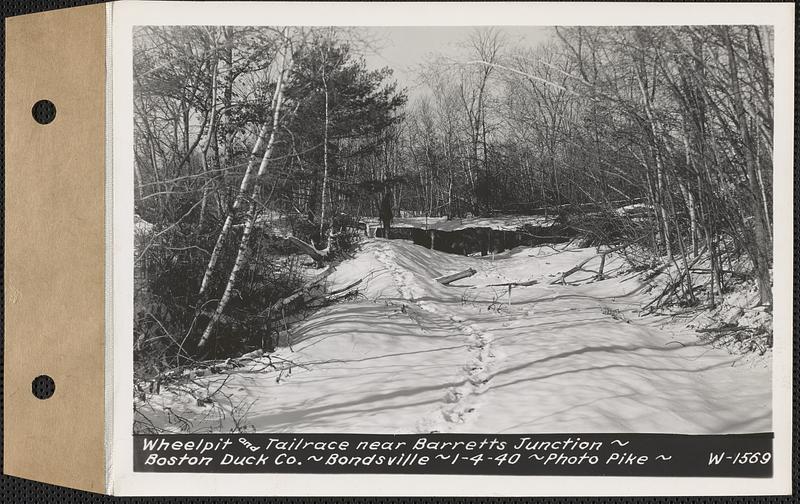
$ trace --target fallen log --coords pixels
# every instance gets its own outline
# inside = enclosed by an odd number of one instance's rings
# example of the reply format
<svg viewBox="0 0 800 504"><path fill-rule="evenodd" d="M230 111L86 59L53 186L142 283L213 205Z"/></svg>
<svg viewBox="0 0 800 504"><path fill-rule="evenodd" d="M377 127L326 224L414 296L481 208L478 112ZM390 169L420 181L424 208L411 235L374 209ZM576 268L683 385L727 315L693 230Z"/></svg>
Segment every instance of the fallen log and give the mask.
<svg viewBox="0 0 800 504"><path fill-rule="evenodd" d="M447 285L455 281L472 276L478 272L474 268L469 268L466 270L462 271L448 275L443 276L435 278L436 281L444 285Z"/></svg>
<svg viewBox="0 0 800 504"><path fill-rule="evenodd" d="M486 287L503 287L505 286L510 287L529 286L533 285L538 284L538 280L528 280L530 281L518 282L512 282L493 284L487 284Z"/></svg>
<svg viewBox="0 0 800 504"><path fill-rule="evenodd" d="M266 310L271 312L289 304L305 294L309 293L311 289L318 285L335 271L335 267L329 266L321 273L288 296L277 301Z"/></svg>
<svg viewBox="0 0 800 504"><path fill-rule="evenodd" d="M363 280L363 278L355 281L342 288L332 291L326 294L324 298L331 298L337 295L345 292L350 290L354 287L360 284Z"/></svg>
<svg viewBox="0 0 800 504"><path fill-rule="evenodd" d="M698 263L707 249L705 245L689 264L687 269L683 269L677 279L671 282L660 294L645 305L642 309L642 311L650 309L652 307L653 310L660 308L672 295L683 282L686 277L688 271ZM666 268L666 263L663 268Z"/></svg>
<svg viewBox="0 0 800 504"><path fill-rule="evenodd" d="M696 329L696 333L722 333L734 331L742 331L748 329L745 327L739 326L736 324L729 324L725 323L718 327L711 327Z"/></svg>
<svg viewBox="0 0 800 504"><path fill-rule="evenodd" d="M577 265L571 268L562 274L559 278L552 281L551 285L557 284L559 283L564 284L566 278L579 271L583 271L583 266L592 260L598 257L597 255L588 258L583 261Z"/></svg>
<svg viewBox="0 0 800 504"><path fill-rule="evenodd" d="M642 239L642 237L635 240L615 247L601 252L584 260L580 263L563 273L558 279L554 280L550 283L552 285L560 283L565 284L565 279L578 271L583 271L595 274L595 279L602 279L605 264L606 256L612 253L626 248L632 245ZM598 271L586 270L582 267L592 260L599 257L601 260Z"/></svg>
<svg viewBox="0 0 800 504"><path fill-rule="evenodd" d="M331 267L288 296L277 301L260 314L266 314L268 319L272 320L272 313L276 314L276 320L281 321L287 330L289 325L302 319L306 316L302 309L299 313L292 305L297 304L308 309L318 308L345 296L355 287L362 283L363 279L359 279L343 287L330 292L325 292L325 286L321 284L322 280L328 277L336 268Z"/></svg>
<svg viewBox="0 0 800 504"><path fill-rule="evenodd" d="M328 242L326 248L319 250L313 244L307 243L292 235L284 237L302 251L307 254L318 263L322 263L329 253L331 249L331 233L328 236Z"/></svg>

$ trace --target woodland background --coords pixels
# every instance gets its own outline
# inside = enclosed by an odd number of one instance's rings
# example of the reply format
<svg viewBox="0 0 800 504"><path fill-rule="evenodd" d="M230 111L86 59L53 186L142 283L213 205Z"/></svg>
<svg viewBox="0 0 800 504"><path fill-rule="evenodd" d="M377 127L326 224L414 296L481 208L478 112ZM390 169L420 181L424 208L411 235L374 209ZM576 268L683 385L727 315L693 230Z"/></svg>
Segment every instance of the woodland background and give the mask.
<svg viewBox="0 0 800 504"><path fill-rule="evenodd" d="M773 124L773 53L771 28L755 26L608 27L557 27L548 42L534 49L517 47L498 29L475 29L458 57L433 55L416 69L423 92L412 95L395 83L391 69L368 69L363 56L376 45L366 31L351 27L138 27L134 34L136 272L135 359L137 375L150 376L203 358L222 358L256 348L271 348L288 315L270 310L305 284L310 259L315 267L337 262L357 251L363 217L444 216L452 219L499 214L554 216L592 245L630 249L630 260L643 268L676 267L681 273L663 291L658 303L714 306L731 283L744 279L756 283L761 305L771 307Z"/></svg>

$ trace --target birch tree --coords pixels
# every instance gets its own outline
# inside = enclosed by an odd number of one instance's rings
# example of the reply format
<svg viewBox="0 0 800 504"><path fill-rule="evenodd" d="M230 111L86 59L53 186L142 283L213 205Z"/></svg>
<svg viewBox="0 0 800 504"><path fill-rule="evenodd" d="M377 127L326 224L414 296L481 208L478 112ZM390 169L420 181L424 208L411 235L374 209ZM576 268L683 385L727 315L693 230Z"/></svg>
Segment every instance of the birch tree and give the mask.
<svg viewBox="0 0 800 504"><path fill-rule="evenodd" d="M277 135L283 101L285 81L285 75L291 64L290 45L287 37L288 29L284 28L282 33L284 46L278 65L278 75L273 102L273 114L269 137L267 144L249 194L249 207L246 215L244 228L238 248L236 257L223 294L198 344L198 348L203 348L209 340L220 317L229 301L239 273L246 261L249 239L252 232L258 209L257 198L261 184L267 171ZM236 207L234 202L234 209L228 216L219 237L201 287L201 294L206 287L220 250L230 229ZM245 173L240 190L240 194L236 201L240 205L244 198L244 193L251 184L248 178L252 172L252 165L248 165L248 169ZM259 136L259 140L263 140L266 133L266 124ZM253 152L259 151L254 147Z"/></svg>

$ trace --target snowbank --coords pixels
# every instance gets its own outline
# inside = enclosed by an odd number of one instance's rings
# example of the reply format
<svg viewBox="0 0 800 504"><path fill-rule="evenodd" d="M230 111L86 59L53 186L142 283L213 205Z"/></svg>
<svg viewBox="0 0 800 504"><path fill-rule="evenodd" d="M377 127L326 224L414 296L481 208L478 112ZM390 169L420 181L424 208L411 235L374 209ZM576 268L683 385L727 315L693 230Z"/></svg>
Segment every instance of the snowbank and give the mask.
<svg viewBox="0 0 800 504"><path fill-rule="evenodd" d="M411 433L416 432L634 432L723 433L768 431L771 427L770 366L733 366L738 358L724 350L700 345L693 330L654 317L638 318L637 311L649 298L636 274L622 274L623 260L613 255L606 260L607 280L591 281L593 274L580 272L569 278L581 285L548 285L552 278L594 254L596 250L559 247L518 248L492 258L473 258L432 251L401 240L370 240L356 258L342 263L330 278L333 289L363 277L359 299L324 308L294 330L291 353L286 347L269 359L265 356L238 370L195 379L193 384L167 387L136 402L139 427L188 432L222 431ZM444 286L433 278L472 267L478 274ZM536 285L511 288L493 285L539 279Z"/></svg>

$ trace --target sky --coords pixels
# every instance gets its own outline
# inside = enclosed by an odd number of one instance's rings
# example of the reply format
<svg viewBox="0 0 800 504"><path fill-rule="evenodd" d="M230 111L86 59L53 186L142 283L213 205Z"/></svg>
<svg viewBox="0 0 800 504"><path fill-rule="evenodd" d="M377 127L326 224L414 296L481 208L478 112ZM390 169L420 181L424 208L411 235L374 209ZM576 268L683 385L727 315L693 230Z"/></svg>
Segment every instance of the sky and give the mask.
<svg viewBox="0 0 800 504"><path fill-rule="evenodd" d="M375 50L367 52L365 59L368 66L373 69L388 66L394 70L394 76L400 87L407 87L410 97L418 96L421 92L416 86L414 69L433 54L439 54L454 58L464 57L463 49L459 48L477 28L473 27L371 27L366 30L374 40ZM508 48L521 47L534 47L548 40L552 35L551 28L547 27L530 26L518 27L504 26L498 28L507 42Z"/></svg>

